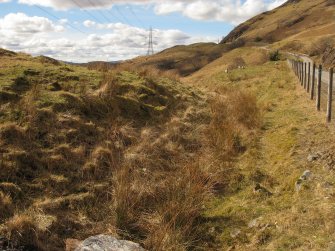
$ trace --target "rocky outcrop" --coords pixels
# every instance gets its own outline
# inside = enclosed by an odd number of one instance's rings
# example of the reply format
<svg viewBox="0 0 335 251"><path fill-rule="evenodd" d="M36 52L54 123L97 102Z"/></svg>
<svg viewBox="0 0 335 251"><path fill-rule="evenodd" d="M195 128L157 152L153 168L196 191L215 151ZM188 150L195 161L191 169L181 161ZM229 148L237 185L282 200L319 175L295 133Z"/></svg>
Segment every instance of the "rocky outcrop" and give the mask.
<svg viewBox="0 0 335 251"><path fill-rule="evenodd" d="M96 235L98 236L94 236L90 237L82 242L75 250L76 251L146 251L139 244L129 241L123 240L119 240L114 237L107 235Z"/></svg>

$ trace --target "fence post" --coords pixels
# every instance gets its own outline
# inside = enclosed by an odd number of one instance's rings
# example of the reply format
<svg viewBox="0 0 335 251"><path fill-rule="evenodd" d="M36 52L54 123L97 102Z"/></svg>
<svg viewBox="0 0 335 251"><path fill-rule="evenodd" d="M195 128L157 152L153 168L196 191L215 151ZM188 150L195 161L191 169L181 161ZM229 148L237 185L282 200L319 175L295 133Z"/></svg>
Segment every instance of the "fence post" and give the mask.
<svg viewBox="0 0 335 251"><path fill-rule="evenodd" d="M307 82L307 90L308 94L310 90L310 75L311 71L310 73L311 69L310 68L311 64L312 63L308 62L308 68L307 75L308 73Z"/></svg>
<svg viewBox="0 0 335 251"><path fill-rule="evenodd" d="M314 98L315 88L315 75L316 67L315 63L313 63L312 74L311 90L311 100L315 99Z"/></svg>
<svg viewBox="0 0 335 251"><path fill-rule="evenodd" d="M303 71L304 68L302 62L300 62L300 82L302 87L303 85L303 81L302 83L303 77L302 79Z"/></svg>
<svg viewBox="0 0 335 251"><path fill-rule="evenodd" d="M304 61L302 64L302 84L304 87L305 90L306 88L305 80L306 76L306 65Z"/></svg>
<svg viewBox="0 0 335 251"><path fill-rule="evenodd" d="M303 77L304 71L304 67L303 62L300 62L300 85L303 86L303 79L304 81Z"/></svg>
<svg viewBox="0 0 335 251"><path fill-rule="evenodd" d="M299 75L298 71L299 73L298 68L298 62L297 61L295 62L296 68L296 72L297 78Z"/></svg>
<svg viewBox="0 0 335 251"><path fill-rule="evenodd" d="M320 111L321 105L321 88L322 78L321 80L322 76L322 65L319 65L318 74L318 78L317 93L317 110Z"/></svg>
<svg viewBox="0 0 335 251"><path fill-rule="evenodd" d="M308 63L304 62L304 89L307 90L307 64Z"/></svg>
<svg viewBox="0 0 335 251"><path fill-rule="evenodd" d="M328 97L327 114L327 122L331 122L332 114L332 104L333 88L333 68L330 68L329 73L328 91Z"/></svg>

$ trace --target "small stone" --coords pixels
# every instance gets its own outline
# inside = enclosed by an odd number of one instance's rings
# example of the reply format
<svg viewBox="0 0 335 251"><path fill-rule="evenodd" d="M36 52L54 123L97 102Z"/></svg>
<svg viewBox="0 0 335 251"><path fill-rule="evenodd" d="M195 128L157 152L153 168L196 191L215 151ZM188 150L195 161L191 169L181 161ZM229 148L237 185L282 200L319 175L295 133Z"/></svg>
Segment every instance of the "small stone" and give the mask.
<svg viewBox="0 0 335 251"><path fill-rule="evenodd" d="M312 162L317 160L321 157L320 156L319 154L310 154L307 158L308 162Z"/></svg>
<svg viewBox="0 0 335 251"><path fill-rule="evenodd" d="M234 230L230 232L230 236L233 238L234 238L238 237L241 233L241 230L239 229L234 229Z"/></svg>
<svg viewBox="0 0 335 251"><path fill-rule="evenodd" d="M300 177L296 182L295 185L295 189L296 191L300 191L303 181Z"/></svg>
<svg viewBox="0 0 335 251"><path fill-rule="evenodd" d="M312 174L310 170L308 170L304 171L304 172L300 178L303 180L308 180L310 178L311 174Z"/></svg>
<svg viewBox="0 0 335 251"><path fill-rule="evenodd" d="M254 219L249 222L248 225L249 228L256 228L260 227L261 223L260 224L260 220L263 218L261 217Z"/></svg>
<svg viewBox="0 0 335 251"><path fill-rule="evenodd" d="M268 196L270 196L274 194L272 193L267 189L258 183L257 183L254 188L254 192L255 194L259 193L257 194L262 194Z"/></svg>

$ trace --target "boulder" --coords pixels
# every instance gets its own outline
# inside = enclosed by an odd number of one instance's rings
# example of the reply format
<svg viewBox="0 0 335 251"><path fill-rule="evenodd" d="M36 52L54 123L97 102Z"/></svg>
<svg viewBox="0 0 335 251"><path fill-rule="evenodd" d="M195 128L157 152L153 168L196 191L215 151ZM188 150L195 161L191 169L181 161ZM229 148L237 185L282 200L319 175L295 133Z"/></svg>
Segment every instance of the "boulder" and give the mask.
<svg viewBox="0 0 335 251"><path fill-rule="evenodd" d="M96 235L98 236L94 236L90 237L82 242L75 250L76 251L146 251L140 245L130 241L123 240L119 240L114 237L107 235Z"/></svg>

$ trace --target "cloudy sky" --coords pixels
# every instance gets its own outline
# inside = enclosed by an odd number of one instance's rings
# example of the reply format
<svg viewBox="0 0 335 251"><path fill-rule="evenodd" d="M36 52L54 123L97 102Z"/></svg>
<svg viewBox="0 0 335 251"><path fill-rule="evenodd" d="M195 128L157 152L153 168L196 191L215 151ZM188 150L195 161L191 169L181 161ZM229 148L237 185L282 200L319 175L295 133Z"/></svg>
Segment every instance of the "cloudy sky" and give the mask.
<svg viewBox="0 0 335 251"><path fill-rule="evenodd" d="M84 62L98 60L107 60L111 61L130 58L146 54L148 41L148 28L153 27L154 51L158 51L179 44L188 44L198 42L217 42L238 24L257 14L274 8L284 3L287 0L150 0L0 0L0 48L4 48L17 51L23 51L35 55L47 55L58 59L75 62Z"/></svg>

